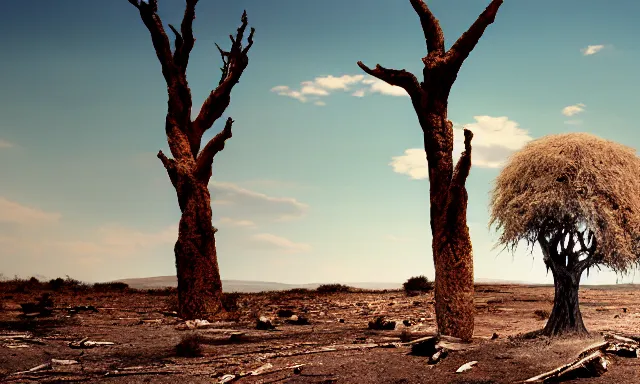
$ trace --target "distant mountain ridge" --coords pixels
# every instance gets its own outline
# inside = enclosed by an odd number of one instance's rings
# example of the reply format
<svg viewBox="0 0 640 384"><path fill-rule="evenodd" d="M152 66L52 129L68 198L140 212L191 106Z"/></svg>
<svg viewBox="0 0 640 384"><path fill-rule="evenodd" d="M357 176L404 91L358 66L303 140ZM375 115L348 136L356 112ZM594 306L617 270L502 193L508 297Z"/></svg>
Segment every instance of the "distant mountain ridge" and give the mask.
<svg viewBox="0 0 640 384"><path fill-rule="evenodd" d="M273 282L234 280L222 280L223 290L227 292L242 292L249 293L254 292L288 290L298 288L315 289L323 283L292 284ZM121 279L116 281L127 283L130 287L140 289L148 289L170 287L177 287L177 276L156 276L158 277L136 278ZM357 288L382 290L383 289L398 289L402 288L402 283L368 282L348 282L343 284ZM485 284L532 284L525 282L500 280L482 279L476 279L476 283Z"/></svg>

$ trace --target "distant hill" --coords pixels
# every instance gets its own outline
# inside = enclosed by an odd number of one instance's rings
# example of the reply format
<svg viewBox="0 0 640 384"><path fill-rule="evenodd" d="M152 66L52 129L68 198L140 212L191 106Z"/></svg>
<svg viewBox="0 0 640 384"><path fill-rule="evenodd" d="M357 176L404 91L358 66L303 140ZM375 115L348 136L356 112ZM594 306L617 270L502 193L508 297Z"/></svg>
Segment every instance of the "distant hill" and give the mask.
<svg viewBox="0 0 640 384"><path fill-rule="evenodd" d="M248 293L253 292L286 290L297 288L315 289L323 283L291 284L273 282L234 280L222 280L223 290L227 292L244 292ZM177 280L176 276L157 276L159 277L137 278L122 279L116 281L127 283L130 287L140 289L147 289L169 287L177 287ZM341 284L363 289L374 289L378 290L387 289L398 289L402 288L402 283L366 282L348 282ZM483 284L532 284L524 282L500 280L480 279L476 279L476 283Z"/></svg>

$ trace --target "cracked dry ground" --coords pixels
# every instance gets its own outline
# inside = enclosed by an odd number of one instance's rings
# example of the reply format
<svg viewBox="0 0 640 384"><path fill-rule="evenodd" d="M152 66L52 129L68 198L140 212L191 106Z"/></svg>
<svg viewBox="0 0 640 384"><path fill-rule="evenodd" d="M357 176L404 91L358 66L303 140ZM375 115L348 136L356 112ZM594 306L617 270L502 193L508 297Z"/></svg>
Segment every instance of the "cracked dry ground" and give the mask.
<svg viewBox="0 0 640 384"><path fill-rule="evenodd" d="M251 371L268 363L272 366L265 374L236 378L235 383L511 383L523 380L572 361L580 350L602 338L601 331L640 334L640 289L630 285L604 288L583 288L580 292L582 314L592 337L580 339L525 339L508 337L542 328L545 322L533 314L538 309L551 311L554 287L501 285L477 286L476 299L477 312L475 338L467 350L453 352L437 365L429 366L426 357L408 355L410 347L380 348L365 348L373 343L399 342L404 329L414 338L435 333L432 293L409 298L401 291L323 294L309 293L267 293L238 295L240 307L237 312L206 329L177 330L178 320L166 313L171 297L137 291L111 292L53 293L55 309L52 316L28 320L18 319L20 303L32 301L43 292L1 293L0 330L0 376L0 382L216 383L225 375ZM612 357L609 370L600 377L575 380L581 383L640 383L640 359ZM175 347L182 337L193 332L203 336L203 356L194 358L176 357ZM275 315L279 309L290 309L295 313L309 318L311 325L288 325ZM380 314L398 322L395 330L379 331L368 330L367 323ZM115 344L85 349L71 349L68 343L86 338L92 341L109 341ZM52 361L51 359L76 360L78 364L68 365L53 364L51 368L29 373L14 374ZM274 318L276 330L256 330L255 320L260 314ZM63 308L78 305L94 305L99 312L83 311L70 315ZM478 361L477 365L467 372L455 374L456 369L468 361ZM238 330L245 333L238 342L229 342L230 335ZM27 333L34 338L21 341L5 337ZM290 369L277 369L305 363L299 374ZM401 323L407 318L417 323L408 327ZM337 346L335 351L322 351L323 347ZM500 336L494 340L489 339L494 332Z"/></svg>

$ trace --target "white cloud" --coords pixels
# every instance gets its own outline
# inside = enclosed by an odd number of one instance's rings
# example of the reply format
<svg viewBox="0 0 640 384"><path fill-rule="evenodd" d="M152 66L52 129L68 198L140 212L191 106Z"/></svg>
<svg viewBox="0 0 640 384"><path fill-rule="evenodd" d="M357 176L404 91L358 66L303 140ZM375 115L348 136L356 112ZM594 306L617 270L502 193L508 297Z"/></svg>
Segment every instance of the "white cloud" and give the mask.
<svg viewBox="0 0 640 384"><path fill-rule="evenodd" d="M216 182L212 182L209 184L212 195L213 202L216 206L214 210L214 214L219 214L223 217L250 219L255 222L260 221L284 221L302 217L308 209L308 205L300 202L293 198L285 197L275 197L243 188L232 183Z"/></svg>
<svg viewBox="0 0 640 384"><path fill-rule="evenodd" d="M14 147L14 144L8 141L1 139L0 140L0 149L5 149Z"/></svg>
<svg viewBox="0 0 640 384"><path fill-rule="evenodd" d="M428 172L426 156L424 149L413 148L405 150L404 155L393 157L391 163L388 164L392 166L394 172L407 175L412 179L424 179L428 178Z"/></svg>
<svg viewBox="0 0 640 384"><path fill-rule="evenodd" d="M585 110L586 105L582 103L578 103L578 104L568 106L563 108L562 110L562 114L566 116L572 116L582 112Z"/></svg>
<svg viewBox="0 0 640 384"><path fill-rule="evenodd" d="M463 126L475 133L472 142L472 162L473 166L485 168L499 168L510 155L521 148L532 139L525 130L519 127L517 123L508 119L508 117L474 116L476 122ZM426 156L424 149L414 148L405 150L404 155L393 157L390 163L394 172L407 175L413 179L428 179L428 172ZM453 158L454 166L464 149L464 141L463 128L455 126L454 131L454 139Z"/></svg>
<svg viewBox="0 0 640 384"><path fill-rule="evenodd" d="M328 76L315 78L314 83L323 88L331 90L339 90L337 89L345 90L349 90L349 85L359 83L364 79L364 75L344 75L339 77L335 77L331 75Z"/></svg>
<svg viewBox="0 0 640 384"><path fill-rule="evenodd" d="M408 96L407 92L402 88L397 86L393 86L381 80L376 80L372 82L369 91L372 93L379 93L384 95L395 96Z"/></svg>
<svg viewBox="0 0 640 384"><path fill-rule="evenodd" d="M303 94L322 96L325 96L329 94L328 91L315 85L312 81L306 81L302 83L302 87L300 92Z"/></svg>
<svg viewBox="0 0 640 384"><path fill-rule="evenodd" d="M251 236L251 241L254 245L258 246L262 249L275 250L282 251L288 253L297 253L311 251L311 245L304 243L296 243L286 238L266 233L262 233Z"/></svg>
<svg viewBox="0 0 640 384"><path fill-rule="evenodd" d="M581 53L582 52L584 56L592 55L597 53L603 49L604 47L604 45L589 45L585 48L581 49Z"/></svg>
<svg viewBox="0 0 640 384"><path fill-rule="evenodd" d="M271 91L276 93L279 95L290 97L298 100L302 102L306 102L308 100L307 99L300 91L296 91L291 89L287 86L276 86L271 89Z"/></svg>
<svg viewBox="0 0 640 384"><path fill-rule="evenodd" d="M61 217L61 214L56 212L46 212L37 208L26 206L16 202L7 199L3 197L0 197L0 222L19 224L40 224L45 223L45 224L58 222Z"/></svg>
<svg viewBox="0 0 640 384"><path fill-rule="evenodd" d="M325 97L336 91L349 91L353 85L365 85L367 88L360 88L351 93L354 97L362 97L368 94L376 93L393 96L408 96L405 90L400 87L390 85L385 82L370 76L360 75L343 75L338 77L330 75L327 76L317 77L313 80L300 82L301 86L300 90L295 90L285 85L280 85L272 88L271 91L279 95L294 98L304 103L308 101L314 101L314 104L320 106L326 105L324 101L319 100L320 97Z"/></svg>
<svg viewBox="0 0 640 384"><path fill-rule="evenodd" d="M253 221L249 220L240 220L234 219L227 217L221 217L217 222L217 224L222 226L241 227L255 227L255 223Z"/></svg>

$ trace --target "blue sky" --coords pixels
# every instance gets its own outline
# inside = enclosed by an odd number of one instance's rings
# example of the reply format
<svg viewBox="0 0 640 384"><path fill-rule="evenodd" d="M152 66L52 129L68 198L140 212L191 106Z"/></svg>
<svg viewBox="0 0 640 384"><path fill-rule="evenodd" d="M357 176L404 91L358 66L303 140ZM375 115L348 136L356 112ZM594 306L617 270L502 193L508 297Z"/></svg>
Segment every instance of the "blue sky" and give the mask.
<svg viewBox="0 0 640 384"><path fill-rule="evenodd" d="M188 72L196 110L219 78L221 62L213 42L228 47L228 35L235 32L244 8L256 33L248 68L233 91L231 106L208 135L218 132L226 116L234 117L234 136L215 160L211 188L222 278L287 282L400 282L419 273L433 278L428 191L420 128L407 96L364 75L355 62L420 72L426 48L418 19L408 1L387 0L351 1L238 0L234 1L200 1L194 27L196 41ZM0 15L0 45L4 54L0 66L0 271L5 275L71 276L90 281L175 274L173 250L179 214L175 193L156 154L160 148L168 153L163 127L166 110L166 89L148 33L135 9L126 0L110 1L10 1ZM639 146L637 94L640 82L636 69L640 56L638 45L640 2L619 0L613 7L602 1L507 1L462 68L450 96L449 117L458 127L466 125L475 132L472 174L468 180L469 202L468 218L474 249L476 278L550 282L537 248L531 256L524 246L514 255L491 249L497 236L487 228L489 191L504 158L530 140L551 133L585 131L635 147ZM469 27L489 0L434 0L427 2L441 22L448 47ZM160 14L165 23L179 24L184 6L182 1L160 0ZM587 283L616 283L614 273L592 271Z"/></svg>

